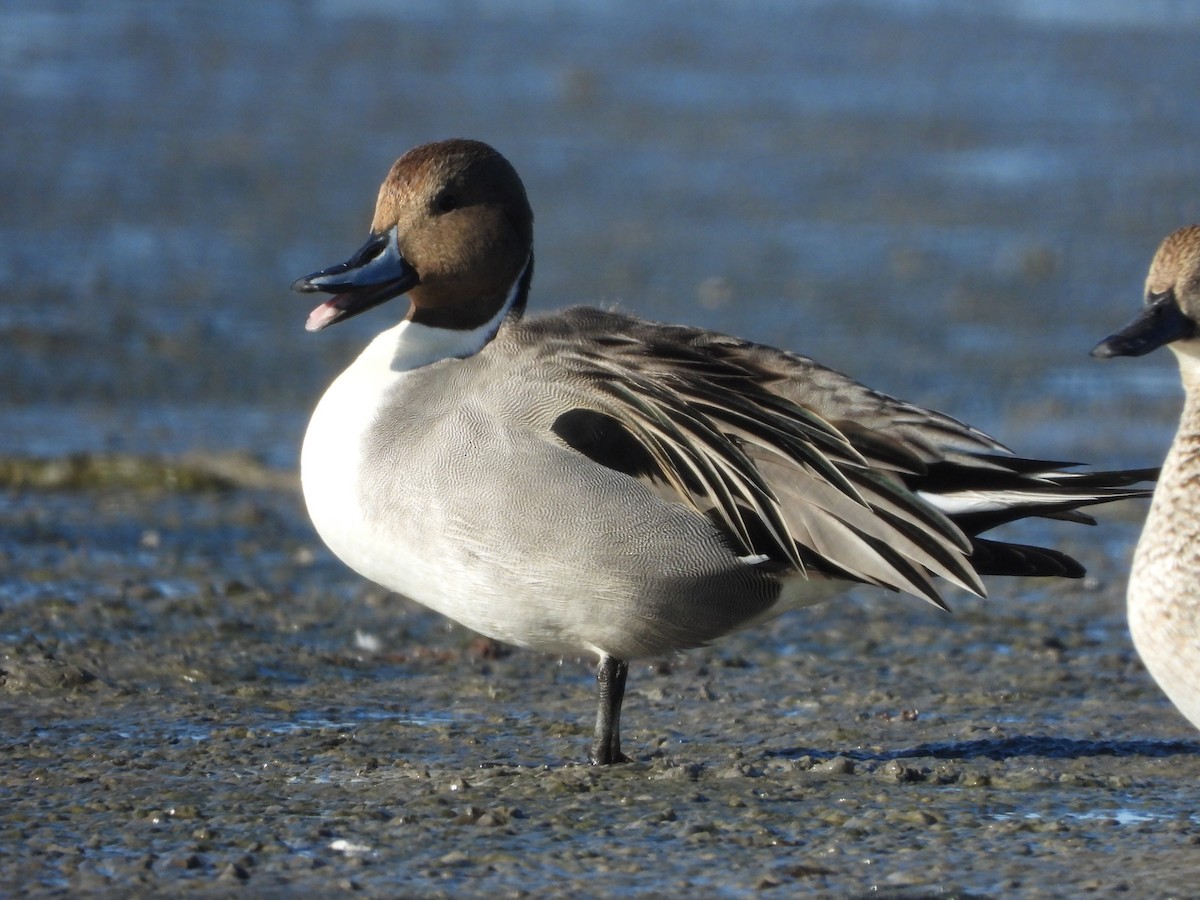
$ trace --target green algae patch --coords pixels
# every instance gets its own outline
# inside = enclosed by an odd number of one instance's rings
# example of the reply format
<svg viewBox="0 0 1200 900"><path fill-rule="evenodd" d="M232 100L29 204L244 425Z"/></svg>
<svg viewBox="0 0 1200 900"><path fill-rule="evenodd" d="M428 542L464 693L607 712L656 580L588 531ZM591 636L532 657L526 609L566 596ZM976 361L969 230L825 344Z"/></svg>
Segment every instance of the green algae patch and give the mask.
<svg viewBox="0 0 1200 900"><path fill-rule="evenodd" d="M13 489L69 491L100 489L138 489L190 492L219 491L242 489L294 490L299 486L295 474L270 468L250 454L232 452L164 457L117 453L79 453L56 457L0 456L0 487Z"/></svg>

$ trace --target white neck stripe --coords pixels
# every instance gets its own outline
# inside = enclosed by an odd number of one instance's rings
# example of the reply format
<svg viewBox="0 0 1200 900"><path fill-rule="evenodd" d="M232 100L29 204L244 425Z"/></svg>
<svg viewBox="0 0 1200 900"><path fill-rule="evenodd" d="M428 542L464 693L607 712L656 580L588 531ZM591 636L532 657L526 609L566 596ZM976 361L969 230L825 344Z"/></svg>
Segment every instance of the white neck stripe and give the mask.
<svg viewBox="0 0 1200 900"><path fill-rule="evenodd" d="M446 358L465 358L476 354L494 338L501 324L516 302L529 264L528 260L511 287L504 303L493 317L476 329L462 330L434 327L406 320L378 335L367 351L376 350L376 345L383 344L377 349L391 353L392 359L389 367L392 371L401 372L422 367Z"/></svg>

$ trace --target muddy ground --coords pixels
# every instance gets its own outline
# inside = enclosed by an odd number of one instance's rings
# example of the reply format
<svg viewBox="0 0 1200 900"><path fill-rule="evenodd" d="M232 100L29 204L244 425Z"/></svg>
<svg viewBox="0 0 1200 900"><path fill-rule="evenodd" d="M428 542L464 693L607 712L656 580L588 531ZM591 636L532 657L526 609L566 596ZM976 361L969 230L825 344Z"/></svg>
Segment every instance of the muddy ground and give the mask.
<svg viewBox="0 0 1200 900"><path fill-rule="evenodd" d="M624 738L633 763L601 770L584 765L593 708L590 664L500 648L355 578L315 543L294 490L237 488L199 480L195 490L164 488L175 476L133 476L134 464L92 488L9 488L0 501L7 580L0 622L0 883L36 895L190 895L537 896L790 895L799 890L834 896L1189 896L1200 878L1200 740L1155 688L1131 649L1123 616L1121 561L1105 554L1134 537L1142 508L1130 503L1108 515L1098 531L1067 527L1052 532L1094 570L1083 582L994 580L988 601L956 595L949 615L912 599L863 590L678 658L644 661L632 668Z"/></svg>

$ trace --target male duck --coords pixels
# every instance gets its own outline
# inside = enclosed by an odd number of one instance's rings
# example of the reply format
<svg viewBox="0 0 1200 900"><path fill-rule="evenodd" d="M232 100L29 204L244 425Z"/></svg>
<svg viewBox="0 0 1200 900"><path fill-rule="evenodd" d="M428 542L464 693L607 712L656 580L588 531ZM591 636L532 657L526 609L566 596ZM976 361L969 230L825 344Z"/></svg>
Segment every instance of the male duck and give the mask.
<svg viewBox="0 0 1200 900"><path fill-rule="evenodd" d="M379 334L324 393L304 438L301 467L304 496L317 531L337 556L362 575L497 640L555 654L596 654L600 704L590 758L597 765L621 761L619 718L629 660L695 647L788 609L818 603L858 582L904 591L941 605L933 575L983 595L982 574L1081 576L1082 566L1059 551L985 540L977 534L1026 515L1090 522L1076 507L1149 494L1128 485L1153 477L1153 471L1071 474L1060 463L1014 458L994 439L954 419L880 394L801 356L716 333L584 307L523 319L533 270L532 213L520 178L506 159L483 142L451 140L415 148L396 161L381 188L368 241L347 261L296 280L294 290L332 294L308 317L308 330L317 331L403 294L410 300L404 320Z"/></svg>

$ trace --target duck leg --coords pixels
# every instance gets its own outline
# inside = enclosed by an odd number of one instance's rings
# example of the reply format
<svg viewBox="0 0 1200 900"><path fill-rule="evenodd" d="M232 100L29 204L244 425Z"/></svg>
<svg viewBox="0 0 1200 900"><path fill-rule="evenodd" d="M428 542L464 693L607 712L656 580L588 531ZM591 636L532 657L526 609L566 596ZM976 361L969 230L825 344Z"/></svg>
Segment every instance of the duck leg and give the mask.
<svg viewBox="0 0 1200 900"><path fill-rule="evenodd" d="M589 758L592 765L607 765L629 761L628 757L621 753L619 723L628 670L628 662L605 654L598 661L596 677L599 701L593 743Z"/></svg>

